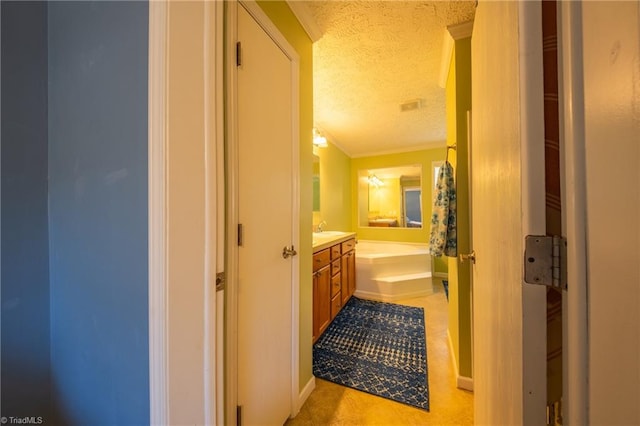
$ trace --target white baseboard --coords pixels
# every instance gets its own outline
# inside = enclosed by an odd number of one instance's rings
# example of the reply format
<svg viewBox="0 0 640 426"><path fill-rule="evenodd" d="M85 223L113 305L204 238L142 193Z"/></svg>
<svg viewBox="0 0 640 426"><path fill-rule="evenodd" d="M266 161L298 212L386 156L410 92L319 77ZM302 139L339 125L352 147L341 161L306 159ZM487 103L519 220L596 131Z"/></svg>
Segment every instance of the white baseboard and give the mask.
<svg viewBox="0 0 640 426"><path fill-rule="evenodd" d="M448 278L448 273L444 272L434 272L433 275L433 277L446 278Z"/></svg>
<svg viewBox="0 0 640 426"><path fill-rule="evenodd" d="M462 376L457 376L457 386L458 388L473 392L473 379L468 377Z"/></svg>
<svg viewBox="0 0 640 426"><path fill-rule="evenodd" d="M454 374L456 378L456 384L457 388L469 391L473 391L473 379L465 376L460 376L458 368L452 341L449 331L447 329L447 335L449 348L451 356L451 360L454 371Z"/></svg>
<svg viewBox="0 0 640 426"><path fill-rule="evenodd" d="M316 385L315 380L315 376L312 375L310 379L299 394L297 402L293 412L291 418L295 417L297 415L311 393L315 388Z"/></svg>

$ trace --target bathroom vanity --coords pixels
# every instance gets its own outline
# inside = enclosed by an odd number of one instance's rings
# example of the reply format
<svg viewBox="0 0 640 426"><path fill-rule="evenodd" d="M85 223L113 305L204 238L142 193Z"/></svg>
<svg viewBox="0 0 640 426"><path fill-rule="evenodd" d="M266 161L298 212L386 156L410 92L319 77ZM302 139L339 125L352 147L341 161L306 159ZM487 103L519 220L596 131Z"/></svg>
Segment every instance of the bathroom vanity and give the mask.
<svg viewBox="0 0 640 426"><path fill-rule="evenodd" d="M355 233L345 232L326 231L313 234L313 342L315 343L355 291L355 248L356 244Z"/></svg>

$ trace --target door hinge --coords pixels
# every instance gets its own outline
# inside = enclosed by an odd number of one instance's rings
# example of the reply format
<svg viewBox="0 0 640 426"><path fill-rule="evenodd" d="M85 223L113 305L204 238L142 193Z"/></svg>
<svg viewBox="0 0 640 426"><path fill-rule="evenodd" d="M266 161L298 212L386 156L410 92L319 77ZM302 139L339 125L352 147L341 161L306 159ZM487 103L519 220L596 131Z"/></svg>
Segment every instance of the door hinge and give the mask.
<svg viewBox="0 0 640 426"><path fill-rule="evenodd" d="M567 246L566 238L558 236L534 236L530 235L525 237L524 276L524 282L531 284L536 284L563 290L567 290L567 260L566 258Z"/></svg>
<svg viewBox="0 0 640 426"><path fill-rule="evenodd" d="M242 65L242 50L241 43L239 40L236 44L236 64L238 67Z"/></svg>
<svg viewBox="0 0 640 426"><path fill-rule="evenodd" d="M215 280L216 286L216 291L221 291L225 289L226 279L226 275L224 271L222 272L218 272L216 275L216 282Z"/></svg>
<svg viewBox="0 0 640 426"><path fill-rule="evenodd" d="M243 246L243 226L242 224L238 224L237 231L237 242L238 246Z"/></svg>

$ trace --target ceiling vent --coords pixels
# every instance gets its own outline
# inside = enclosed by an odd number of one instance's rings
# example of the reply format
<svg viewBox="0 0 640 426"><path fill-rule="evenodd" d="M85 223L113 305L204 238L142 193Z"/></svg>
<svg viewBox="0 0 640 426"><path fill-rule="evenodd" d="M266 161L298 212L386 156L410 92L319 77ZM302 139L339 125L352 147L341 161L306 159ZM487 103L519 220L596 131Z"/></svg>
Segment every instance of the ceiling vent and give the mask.
<svg viewBox="0 0 640 426"><path fill-rule="evenodd" d="M401 104L400 103L400 108L401 112L405 112L415 110L417 110L423 107L423 100L421 99L416 99L408 101L407 101Z"/></svg>

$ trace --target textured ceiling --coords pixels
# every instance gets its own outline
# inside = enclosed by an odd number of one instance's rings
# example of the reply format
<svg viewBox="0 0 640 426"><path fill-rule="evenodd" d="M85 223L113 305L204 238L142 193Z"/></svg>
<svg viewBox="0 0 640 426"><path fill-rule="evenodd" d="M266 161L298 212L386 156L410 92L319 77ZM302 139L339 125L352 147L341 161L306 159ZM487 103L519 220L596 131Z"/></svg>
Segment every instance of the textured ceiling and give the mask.
<svg viewBox="0 0 640 426"><path fill-rule="evenodd" d="M471 20L474 14L474 1L438 1L434 2L412 1L310 1L304 2L323 34L313 47L314 75L314 118L316 125L328 138L354 157L380 153L397 152L428 147L443 146L446 138L445 105L445 91L438 86L444 32L447 26ZM400 104L417 99L421 100L421 108L401 113Z"/></svg>

